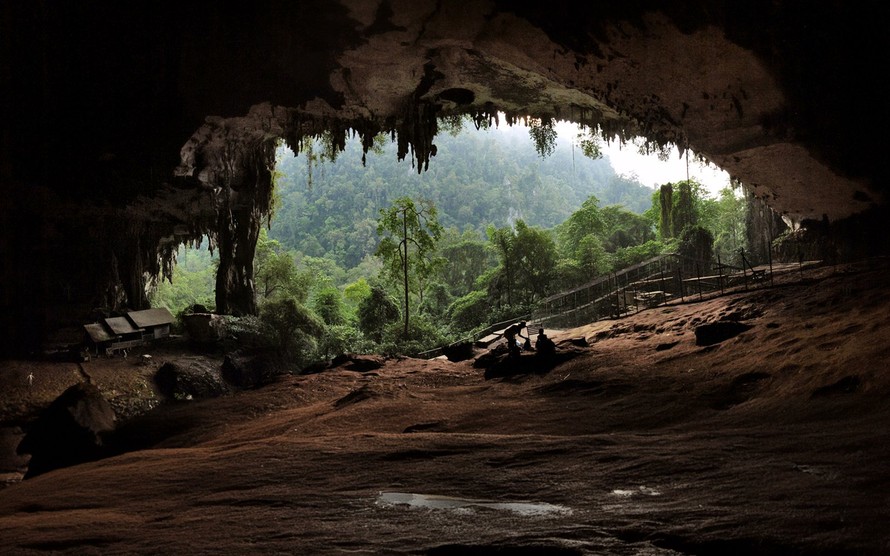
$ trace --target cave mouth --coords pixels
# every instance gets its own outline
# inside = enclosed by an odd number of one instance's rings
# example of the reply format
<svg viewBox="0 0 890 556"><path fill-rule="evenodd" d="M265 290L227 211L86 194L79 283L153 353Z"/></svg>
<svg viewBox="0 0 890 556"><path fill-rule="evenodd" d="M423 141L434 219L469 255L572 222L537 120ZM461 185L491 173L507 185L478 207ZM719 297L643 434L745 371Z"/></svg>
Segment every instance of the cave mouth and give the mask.
<svg viewBox="0 0 890 556"><path fill-rule="evenodd" d="M330 132L339 147L354 132L368 149L381 132L396 139L400 159L410 156L417 171L427 168L441 119L467 114L480 124L503 115L507 122L530 115L542 121L568 119L622 140L641 135L656 144L695 148L745 183L756 196L797 221L833 222L874 208L875 213L865 226L841 225L839 231L858 238L858 245L830 246L846 259L867 249L890 251L880 226L885 212L886 171L877 142L861 140L885 91L871 85L885 38L879 19L841 3L813 6L782 2L760 6L634 3L603 5L589 11L566 5L518 5L508 2L332 2L312 1L256 6L202 3L185 8L160 4L147 10L121 4L108 11L89 4L65 9L8 3L0 24L10 54L0 61L5 102L0 159L4 204L0 303L4 329L12 331L3 348L33 347L55 327L74 323L97 308L145 308L145 278L165 275L178 245L205 236L221 253L215 300L220 312L255 314L250 272L259 228L271 205L275 143L280 137L297 151L303 138Z"/></svg>
<svg viewBox="0 0 890 556"><path fill-rule="evenodd" d="M250 271L257 312L279 290L264 266L279 263L285 256L296 274L313 271L319 287L311 286L298 302L311 310L318 294L329 282L342 291L361 277L372 283L380 262L372 255L379 240L375 230L377 213L396 197L426 191L422 188L450 173L457 160L464 166L481 166L490 156L501 157L488 167L484 177L461 174L454 184L489 180L488 189L517 189L516 195L531 187L534 191L506 206L506 197L497 196L506 212L496 216L501 220L479 220L474 227L483 239L487 223L499 228L521 218L531 225L551 230L560 224L592 194L603 206L625 203L617 191L609 198L594 187L634 187L636 197L630 211L639 214L651 207L654 185L697 177L693 164L675 150L641 155L646 149L645 139L635 139L622 146L616 139L609 143L599 139L598 147L603 158L595 159L585 155L580 141L590 140L592 133L566 121L554 121L549 154L540 150L532 127L519 120L510 125L475 126L472 119L464 118L457 127L454 120L438 123L437 153L430 167L421 173L407 160L397 158L398 142L384 134L376 136L374 145L366 153L360 136L345 139L342 152L330 131L303 140L297 155L282 141L278 141L274 155L273 210L260 223ZM150 303L164 305L174 314L192 310L191 304L198 303L198 311L216 310L216 291L219 280L208 272L213 264L207 250L219 254L219 247L204 239L199 251L176 251L172 268L173 282L162 281ZM366 250L338 259L330 242L317 243L317 252L306 248L305 236L322 237L321 224L347 210L339 208L317 216L317 220L308 219L305 213L318 213L318 205L332 203L331 197L352 198L369 193L368 206L361 215L345 218L337 232L342 243L364 245ZM617 154L633 155L629 168L640 160L649 160L657 176L646 185L635 177L616 172L610 159ZM522 209L538 193L551 196L565 213L547 222L532 220ZM448 208L447 213L480 204L474 194L459 193L464 206ZM548 178L545 184L528 178L559 166L564 172ZM594 173L590 165L607 165L612 173L608 183L592 182L607 179ZM571 182L572 188L562 193L554 191L552 182ZM201 284L201 292L181 292L180 284ZM457 222L443 214L446 224L465 230L466 221ZM665 176L657 173L666 164L672 164L673 175ZM729 186L729 176L722 174L723 183L713 183L713 188ZM181 305L173 306L168 300L178 294ZM351 184L348 189L339 187L344 180ZM183 306L184 293L192 293ZM204 266L196 269L199 259Z"/></svg>
<svg viewBox="0 0 890 556"><path fill-rule="evenodd" d="M471 115L445 117L437 120L438 137L466 137L471 134L489 137L508 135L515 141L534 146L539 156L529 167L552 158L557 147L570 152L573 171L576 162L588 158L600 158L608 161L617 174L655 189L661 184L693 179L705 185L711 195L730 185L730 176L690 150L682 151L672 144L659 145L639 136L624 140L616 136L605 138L601 129L593 130L566 120L552 120L513 116L501 112L487 122ZM325 187L326 172L331 171L345 158L348 164L355 163L360 157L362 168L377 164L388 157L397 160L397 164L407 164L402 155L401 146L391 132L376 134L370 145L353 131L346 131L343 138L331 131L327 130L300 138L295 152L284 139L279 139L275 150L274 175L279 183L272 195L280 195L280 180L301 181L304 188L311 191L315 187ZM196 254L184 250L193 245L201 249L208 249L214 258L202 257L206 264L218 264L218 245L213 242L213 233L196 239L190 238L170 252L173 257L164 265L167 275L159 283L168 285L183 255L189 272L204 270L195 267ZM438 153L431 168L424 164L424 171L419 171L414 158L409 159L411 171L406 171L403 179L418 187L426 176L438 170L447 171L452 159L444 160L449 156L433 143L432 149ZM280 205L267 214L263 227L272 232L280 221ZM283 162L292 158L304 161L295 171L301 175L293 175L281 170ZM200 305L214 307L213 292L203 291L193 299ZM373 212L383 208L383 200L393 196L387 191L383 191ZM325 257L328 251L311 251L304 254L316 257ZM606 205L617 204L617 199L599 199ZM646 209L639 206L631 209L639 213ZM504 183L491 183L491 187L501 187Z"/></svg>

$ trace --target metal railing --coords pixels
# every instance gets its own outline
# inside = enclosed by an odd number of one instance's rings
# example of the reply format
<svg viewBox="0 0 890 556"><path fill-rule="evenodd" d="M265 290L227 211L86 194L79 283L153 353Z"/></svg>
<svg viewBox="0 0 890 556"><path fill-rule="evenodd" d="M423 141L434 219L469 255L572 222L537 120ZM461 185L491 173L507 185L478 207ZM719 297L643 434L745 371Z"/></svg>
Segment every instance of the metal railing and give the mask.
<svg viewBox="0 0 890 556"><path fill-rule="evenodd" d="M718 257L716 261L703 261L672 254L658 256L540 300L531 314L493 324L474 335L456 342L450 346L419 353L416 357L431 358L441 355L450 347L467 342L475 343L480 339L519 320L525 320L537 327L556 329L574 327L609 318L616 318L675 301L683 302L689 298L703 299L705 295L772 285L774 276L799 271L801 281L805 267L821 264L821 260L773 265L771 258L766 265L755 266L750 263L744 252L740 252L741 266L726 264Z"/></svg>
<svg viewBox="0 0 890 556"><path fill-rule="evenodd" d="M564 328L577 326L608 318L617 318L676 300L683 301L691 297L702 298L706 294L718 291L722 292L740 287L745 289L772 282L776 269L770 260L767 265L753 266L741 251L742 267L722 263L719 258L715 261L702 261L673 254L661 255L599 278L580 286L548 297L540 301L532 314L531 319L548 328ZM780 265L782 272L803 267L803 262L791 264Z"/></svg>

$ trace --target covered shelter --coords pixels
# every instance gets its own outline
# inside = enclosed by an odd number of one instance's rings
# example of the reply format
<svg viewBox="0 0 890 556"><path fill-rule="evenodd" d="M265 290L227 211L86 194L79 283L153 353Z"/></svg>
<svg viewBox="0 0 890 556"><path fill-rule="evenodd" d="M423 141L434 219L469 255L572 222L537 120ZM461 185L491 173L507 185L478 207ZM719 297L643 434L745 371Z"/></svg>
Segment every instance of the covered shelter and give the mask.
<svg viewBox="0 0 890 556"><path fill-rule="evenodd" d="M135 327L143 330L142 336L145 341L149 341L169 337L174 318L168 309L162 307L130 312L126 315Z"/></svg>

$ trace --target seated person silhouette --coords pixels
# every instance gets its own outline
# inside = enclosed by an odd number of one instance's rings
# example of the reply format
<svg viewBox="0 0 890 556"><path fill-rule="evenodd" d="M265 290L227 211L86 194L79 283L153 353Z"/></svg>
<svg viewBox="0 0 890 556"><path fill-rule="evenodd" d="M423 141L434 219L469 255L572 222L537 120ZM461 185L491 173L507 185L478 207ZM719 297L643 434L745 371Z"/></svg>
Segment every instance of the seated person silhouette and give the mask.
<svg viewBox="0 0 890 556"><path fill-rule="evenodd" d="M540 328L536 340L535 347L538 355L544 357L554 355L556 346L554 342L544 333L544 329Z"/></svg>

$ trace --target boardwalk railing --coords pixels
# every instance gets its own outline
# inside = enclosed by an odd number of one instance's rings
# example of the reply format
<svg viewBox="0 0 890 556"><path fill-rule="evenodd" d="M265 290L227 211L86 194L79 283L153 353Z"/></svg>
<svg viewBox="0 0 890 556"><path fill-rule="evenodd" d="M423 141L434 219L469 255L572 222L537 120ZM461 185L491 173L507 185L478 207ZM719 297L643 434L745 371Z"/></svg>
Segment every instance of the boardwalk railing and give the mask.
<svg viewBox="0 0 890 556"><path fill-rule="evenodd" d="M749 288L764 283L771 283L774 272L773 263L758 267L752 266L741 252L742 267L722 263L719 258L715 261L703 261L672 254L658 256L594 280L588 283L543 299L537 305L530 319L548 328L564 328L577 326L607 318L616 318L675 300L682 300L696 296L701 298L704 294L739 287ZM783 271L792 268L801 268L801 265L782 265Z"/></svg>
<svg viewBox="0 0 890 556"><path fill-rule="evenodd" d="M608 318L617 318L676 300L683 301L689 298L701 299L704 295L740 288L746 289L771 284L775 275L799 272L802 280L804 268L821 264L821 260L773 265L771 259L768 265L753 266L742 251L740 255L742 267L722 263L719 258L715 261L701 261L674 254L661 255L604 276L582 285L550 296L539 301L531 314L491 325L471 338L466 338L450 346L428 351L416 356L426 358L436 357L459 344L469 342L483 344L504 327L519 320L527 320L532 328L542 327L554 329L575 327Z"/></svg>

